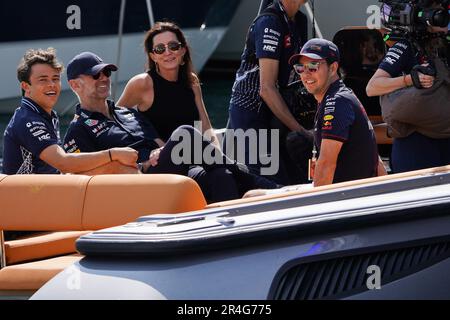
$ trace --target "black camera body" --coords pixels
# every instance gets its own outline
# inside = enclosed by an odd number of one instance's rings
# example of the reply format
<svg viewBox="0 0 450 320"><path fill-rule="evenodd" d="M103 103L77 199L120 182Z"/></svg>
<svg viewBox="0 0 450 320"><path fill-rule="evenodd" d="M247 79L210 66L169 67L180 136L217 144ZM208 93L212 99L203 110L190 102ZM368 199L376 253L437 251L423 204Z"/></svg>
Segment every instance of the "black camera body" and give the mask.
<svg viewBox="0 0 450 320"><path fill-rule="evenodd" d="M427 34L427 26L446 27L449 23L449 10L450 0L441 0L437 1L429 0L378 0L382 3L381 10L381 15L383 23L386 27L391 29L397 35L410 33L411 34ZM433 2L438 2L443 8L433 8L432 6Z"/></svg>

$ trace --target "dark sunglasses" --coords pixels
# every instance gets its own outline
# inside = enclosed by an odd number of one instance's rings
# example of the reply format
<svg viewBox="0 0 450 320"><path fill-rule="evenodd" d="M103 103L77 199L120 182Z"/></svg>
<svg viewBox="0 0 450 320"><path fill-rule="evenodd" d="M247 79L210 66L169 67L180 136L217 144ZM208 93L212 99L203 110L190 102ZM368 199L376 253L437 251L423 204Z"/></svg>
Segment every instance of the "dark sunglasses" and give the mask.
<svg viewBox="0 0 450 320"><path fill-rule="evenodd" d="M170 41L167 45L161 43L155 46L152 50L152 52L159 55L164 53L166 50L167 47L170 51L174 52L178 51L182 47L182 43L174 41Z"/></svg>
<svg viewBox="0 0 450 320"><path fill-rule="evenodd" d="M92 75L92 77L94 80L98 80L100 77L102 73L108 78L111 76L112 72L110 69L106 68L104 69L98 73L94 75Z"/></svg>
<svg viewBox="0 0 450 320"><path fill-rule="evenodd" d="M312 73L318 72L320 64L326 63L324 62L318 61L314 61L304 64L297 64L293 65L293 67L296 73L300 75L301 74L307 70Z"/></svg>

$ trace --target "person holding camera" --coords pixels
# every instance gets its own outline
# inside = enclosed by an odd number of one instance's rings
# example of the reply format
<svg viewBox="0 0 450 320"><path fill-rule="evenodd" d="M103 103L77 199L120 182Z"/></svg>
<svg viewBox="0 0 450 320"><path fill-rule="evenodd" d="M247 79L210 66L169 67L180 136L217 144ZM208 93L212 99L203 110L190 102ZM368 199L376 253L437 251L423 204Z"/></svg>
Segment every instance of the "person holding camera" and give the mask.
<svg viewBox="0 0 450 320"><path fill-rule="evenodd" d="M449 28L428 25L426 30L419 39L401 39L390 48L366 88L367 96L384 96L400 90L412 87L422 90L426 90L432 88L436 81L436 70L432 60L438 55L443 58L448 73L449 67L448 44L447 40L436 37L436 33L447 33ZM428 135L418 131L409 132L407 136L402 136L398 134L394 138L391 160L393 172L397 173L445 165L450 164L450 138L435 138L440 135ZM434 99L439 98L430 94L425 104L419 107L429 108ZM441 1L433 1L431 8L437 9L442 8ZM414 113L412 108L408 113ZM449 106L448 101L443 103Z"/></svg>

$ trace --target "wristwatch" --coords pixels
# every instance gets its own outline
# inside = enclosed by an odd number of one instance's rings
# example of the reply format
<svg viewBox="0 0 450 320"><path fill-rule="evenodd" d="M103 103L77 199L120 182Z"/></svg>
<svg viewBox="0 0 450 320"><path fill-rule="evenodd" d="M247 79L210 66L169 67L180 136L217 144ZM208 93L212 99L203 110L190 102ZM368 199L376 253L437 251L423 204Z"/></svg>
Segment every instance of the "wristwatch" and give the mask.
<svg viewBox="0 0 450 320"><path fill-rule="evenodd" d="M143 173L146 173L144 171L144 167L143 163L138 163L137 166L139 171Z"/></svg>

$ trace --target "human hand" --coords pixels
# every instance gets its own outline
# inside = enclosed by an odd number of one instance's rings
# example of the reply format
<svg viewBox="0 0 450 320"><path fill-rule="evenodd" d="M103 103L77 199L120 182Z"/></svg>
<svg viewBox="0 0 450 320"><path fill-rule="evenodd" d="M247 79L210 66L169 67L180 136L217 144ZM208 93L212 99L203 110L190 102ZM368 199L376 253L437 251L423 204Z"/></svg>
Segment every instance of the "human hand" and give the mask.
<svg viewBox="0 0 450 320"><path fill-rule="evenodd" d="M155 149L151 151L149 158L149 164L153 167L157 166L158 164L159 159L161 151L165 148L164 147L160 147L162 148Z"/></svg>
<svg viewBox="0 0 450 320"><path fill-rule="evenodd" d="M420 83L423 88L430 88L432 87L434 83L435 77L423 74L420 72L418 72L418 75Z"/></svg>
<svg viewBox="0 0 450 320"><path fill-rule="evenodd" d="M268 190L262 189L257 189L253 190L250 190L244 194L243 199L255 197L259 196L263 196L268 194Z"/></svg>
<svg viewBox="0 0 450 320"><path fill-rule="evenodd" d="M137 168L137 166L136 162L138 158L138 152L135 150L129 147L126 147L122 148L114 148L110 149L110 153L112 161L117 161L126 166Z"/></svg>
<svg viewBox="0 0 450 320"><path fill-rule="evenodd" d="M436 72L434 68L433 68L428 64L423 64L421 65L417 65L412 69L411 74L411 78L414 86L419 89L425 88L429 88L433 86L436 74Z"/></svg>

